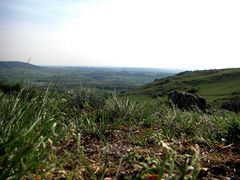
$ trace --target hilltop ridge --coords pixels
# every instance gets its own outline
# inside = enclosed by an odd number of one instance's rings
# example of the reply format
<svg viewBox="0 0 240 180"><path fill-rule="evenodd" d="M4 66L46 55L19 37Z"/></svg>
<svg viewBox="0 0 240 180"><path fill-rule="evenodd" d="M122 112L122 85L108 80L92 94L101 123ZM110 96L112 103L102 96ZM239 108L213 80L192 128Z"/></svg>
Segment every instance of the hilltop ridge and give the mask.
<svg viewBox="0 0 240 180"><path fill-rule="evenodd" d="M39 66L28 63L19 61L0 61L0 68L22 68L20 67L29 68L42 68Z"/></svg>
<svg viewBox="0 0 240 180"><path fill-rule="evenodd" d="M140 95L154 97L166 97L169 92L173 90L185 91L190 92L194 92L199 94L207 98L207 100L211 102L218 99L227 98L240 93L240 68L231 68L227 69L218 69L206 70L186 71L179 73L175 75L159 79L155 79L154 81L144 85L136 88L132 91L127 94L132 95Z"/></svg>

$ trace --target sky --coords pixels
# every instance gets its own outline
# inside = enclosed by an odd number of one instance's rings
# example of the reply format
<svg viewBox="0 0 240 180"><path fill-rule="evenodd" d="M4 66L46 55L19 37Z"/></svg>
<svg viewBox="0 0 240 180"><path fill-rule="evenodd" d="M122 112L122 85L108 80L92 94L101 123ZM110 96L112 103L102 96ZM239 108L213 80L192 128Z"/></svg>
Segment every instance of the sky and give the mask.
<svg viewBox="0 0 240 180"><path fill-rule="evenodd" d="M164 68L187 69L208 69L240 67L240 0L234 0L228 1L226 0L0 0L0 61L7 60L12 61L19 60L27 62L30 57L31 63L39 65L82 66L141 67Z"/></svg>

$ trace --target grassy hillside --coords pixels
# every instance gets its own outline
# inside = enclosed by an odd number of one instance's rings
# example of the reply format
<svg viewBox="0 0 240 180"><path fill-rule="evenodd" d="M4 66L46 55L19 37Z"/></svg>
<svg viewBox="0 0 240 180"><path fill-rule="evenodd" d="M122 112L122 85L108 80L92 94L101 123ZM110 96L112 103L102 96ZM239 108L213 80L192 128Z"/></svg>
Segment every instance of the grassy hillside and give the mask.
<svg viewBox="0 0 240 180"><path fill-rule="evenodd" d="M110 179L215 179L240 179L240 121L239 114L227 111L217 110L210 113L202 113L198 111L182 111L176 108L171 108L159 97L151 100L142 98L130 99L125 96L119 97L114 93L108 93L96 91L77 89L71 93L67 93L51 90L51 86L44 90L27 86L23 88L21 83L14 86L0 86L0 179ZM60 72L56 79L64 85L72 80L76 81L81 76L88 78L95 83L105 81L109 75L109 81L118 76L120 85L122 81L130 83L129 78L144 75L143 70L137 70L107 69L81 68L39 67L34 70L22 68L19 74L29 72L35 73L41 82L53 72ZM204 87L202 81L205 85L215 82L215 87L219 79L226 84L230 83L239 77L239 69L227 69L229 70L185 72L163 79L156 79L153 83L143 86L141 93L152 97L156 94L144 92L144 88L153 90L160 86L173 88L169 85L187 90L194 88L188 84L202 84L199 88L199 92L204 92L200 87ZM235 95L238 91L234 87L238 85L233 84ZM220 93L218 97L223 97Z"/></svg>
<svg viewBox="0 0 240 180"><path fill-rule="evenodd" d="M136 95L143 95L153 97L159 96L160 97L166 97L170 91L174 90L185 91L195 91L199 94L205 97L209 102L213 102L215 100L225 98L229 98L240 94L240 68L235 68L231 69L210 70L196 71L188 71L179 73L173 76L171 76L161 79L157 79L154 81L145 85L139 87L127 94Z"/></svg>
<svg viewBox="0 0 240 180"><path fill-rule="evenodd" d="M134 68L105 68L83 67L49 67L35 66L30 64L19 62L0 62L0 80L9 83L16 83L22 80L29 84L36 86L45 86L52 82L54 88L61 91L76 89L83 87L85 88L96 89L106 91L127 91L139 85L150 82L155 79L165 77L173 74L177 71L169 70L158 69Z"/></svg>

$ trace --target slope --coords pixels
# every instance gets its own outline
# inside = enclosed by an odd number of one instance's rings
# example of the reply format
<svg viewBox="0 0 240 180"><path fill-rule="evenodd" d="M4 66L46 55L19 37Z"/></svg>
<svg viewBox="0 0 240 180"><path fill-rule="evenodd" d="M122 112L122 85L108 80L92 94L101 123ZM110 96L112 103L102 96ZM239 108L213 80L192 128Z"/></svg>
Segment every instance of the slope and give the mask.
<svg viewBox="0 0 240 180"><path fill-rule="evenodd" d="M28 63L17 61L0 61L0 68L33 68L37 69L35 68L40 68L40 66L38 66Z"/></svg>
<svg viewBox="0 0 240 180"><path fill-rule="evenodd" d="M128 95L143 95L153 97L166 97L170 91L175 90L192 92L196 92L201 95L205 97L209 102L219 99L228 98L240 94L240 68L233 68L229 69L210 70L194 71L187 71L179 73L175 75L160 79L156 79L155 81L139 87L128 93Z"/></svg>

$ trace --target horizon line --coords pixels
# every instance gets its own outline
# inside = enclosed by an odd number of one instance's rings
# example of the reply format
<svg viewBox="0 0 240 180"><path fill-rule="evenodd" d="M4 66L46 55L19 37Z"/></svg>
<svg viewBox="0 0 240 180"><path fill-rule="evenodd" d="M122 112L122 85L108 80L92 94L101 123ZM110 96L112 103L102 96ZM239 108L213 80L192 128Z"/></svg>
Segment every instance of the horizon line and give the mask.
<svg viewBox="0 0 240 180"><path fill-rule="evenodd" d="M207 67L203 68L204 67L198 68L183 68L165 67L151 67L133 66L112 66L108 65L104 66L100 65L81 65L59 64L61 65L55 64L44 64L32 63L28 61L10 60L0 60L0 62L19 62L33 65L37 66L48 67L70 67L68 68L75 67L92 68L106 68L123 69L131 69L129 68L138 69L148 69L165 70L173 70L181 72L182 71L189 71L206 70L210 70L225 69L229 69L240 68L240 67L231 67L213 68L212 67L206 68Z"/></svg>

